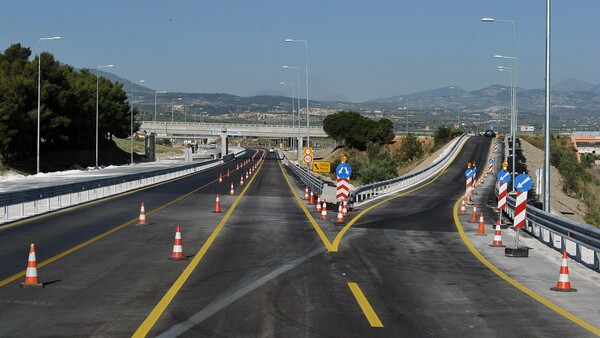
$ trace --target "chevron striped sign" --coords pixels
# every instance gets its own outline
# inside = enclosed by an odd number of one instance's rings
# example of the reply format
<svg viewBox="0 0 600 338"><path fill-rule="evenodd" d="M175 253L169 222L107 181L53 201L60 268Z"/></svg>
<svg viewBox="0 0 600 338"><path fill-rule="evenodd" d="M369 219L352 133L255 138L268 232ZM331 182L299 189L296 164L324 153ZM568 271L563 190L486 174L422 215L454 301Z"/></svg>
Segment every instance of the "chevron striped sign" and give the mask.
<svg viewBox="0 0 600 338"><path fill-rule="evenodd" d="M350 183L348 178L337 178L336 185L336 200L340 200L340 199L344 200L348 200L349 192L349 187Z"/></svg>

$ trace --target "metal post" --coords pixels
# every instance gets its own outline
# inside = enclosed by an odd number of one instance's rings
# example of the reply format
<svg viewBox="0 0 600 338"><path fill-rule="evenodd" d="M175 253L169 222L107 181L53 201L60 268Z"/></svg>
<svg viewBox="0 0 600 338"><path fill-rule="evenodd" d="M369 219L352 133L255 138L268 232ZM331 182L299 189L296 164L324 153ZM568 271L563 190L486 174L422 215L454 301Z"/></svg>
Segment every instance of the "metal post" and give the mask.
<svg viewBox="0 0 600 338"><path fill-rule="evenodd" d="M546 49L545 72L545 139L544 168L544 189L543 210L550 213L550 23L551 15L550 0L546 0Z"/></svg>

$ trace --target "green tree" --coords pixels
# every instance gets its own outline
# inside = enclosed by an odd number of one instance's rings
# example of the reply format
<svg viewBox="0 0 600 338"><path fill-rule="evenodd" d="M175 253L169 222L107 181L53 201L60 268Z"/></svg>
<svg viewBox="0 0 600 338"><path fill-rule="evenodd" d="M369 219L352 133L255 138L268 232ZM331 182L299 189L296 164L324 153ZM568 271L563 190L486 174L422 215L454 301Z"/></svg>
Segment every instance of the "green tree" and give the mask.
<svg viewBox="0 0 600 338"><path fill-rule="evenodd" d="M337 113L329 115L324 119L323 124L324 131L331 137L341 142L343 142L348 146L363 150L366 148L368 142L383 143L389 142L394 138L393 127L393 123L388 119L381 119L377 121L367 118L356 112L346 111L341 111Z"/></svg>
<svg viewBox="0 0 600 338"><path fill-rule="evenodd" d="M401 145L397 151L397 156L401 162L411 162L416 159L421 157L424 153L423 147L421 143L415 135L409 132L404 138Z"/></svg>
<svg viewBox="0 0 600 338"><path fill-rule="evenodd" d="M439 146L451 140L451 129L445 126L439 126L435 132L434 133L434 142L435 146Z"/></svg>

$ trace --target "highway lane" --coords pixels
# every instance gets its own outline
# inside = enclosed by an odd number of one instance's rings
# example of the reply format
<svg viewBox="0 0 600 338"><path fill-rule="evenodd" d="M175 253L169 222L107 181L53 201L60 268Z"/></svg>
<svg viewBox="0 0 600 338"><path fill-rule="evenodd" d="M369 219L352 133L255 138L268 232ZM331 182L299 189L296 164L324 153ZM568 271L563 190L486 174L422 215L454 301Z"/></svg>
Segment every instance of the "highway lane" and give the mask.
<svg viewBox="0 0 600 338"><path fill-rule="evenodd" d="M20 289L16 281L0 287L0 335L15 336L66 335L97 336L130 336L161 301L221 222L223 226L196 268L148 329L151 336L303 336L343 337L366 336L398 337L407 336L554 336L558 335L585 336L589 334L506 284L475 259L460 240L452 221L452 206L464 189L464 169L467 161L485 162L489 144L487 139L477 138L468 142L458 159L443 175L423 188L383 204L366 214L345 234L338 253L328 253L287 186L277 163L270 158L263 165L228 219L206 211L213 206L215 193L229 188L212 185L156 212L148 218L153 224L147 227L129 226L41 269L42 280L53 282L42 289ZM357 283L384 326L372 327L349 287L350 282ZM184 250L190 261L168 261L176 223L182 224ZM181 187L166 185L157 193L176 197L198 185L189 181ZM331 221L318 221L330 234L342 228ZM232 205L234 198L223 196L224 210ZM26 251L20 259L25 265Z"/></svg>
<svg viewBox="0 0 600 338"><path fill-rule="evenodd" d="M309 224L299 221L304 215L294 203L294 197L278 184L281 180L275 163L267 160L248 196L254 196L242 200L222 233L202 262L150 330L150 335L163 337L300 336L344 337L367 336L393 337L420 336L464 336L468 337L495 336L555 336L560 335L589 336L588 332L510 286L475 259L458 236L452 217L452 206L464 190L464 171L467 162L486 163L490 139L475 138L469 141L453 165L437 179L407 195L385 203L363 216L348 232L337 253L328 253ZM349 283L357 283L384 327L373 327L350 290ZM318 222L330 234L342 228L329 220Z"/></svg>
<svg viewBox="0 0 600 338"><path fill-rule="evenodd" d="M221 168L190 176L170 183L29 221L4 229L0 233L0 254L2 258L2 279L25 269L29 243L36 243L38 264L42 265L49 258L116 227L123 228L38 269L40 281L46 284L44 289L19 288L21 277L0 287L0 335L8 336L83 335L129 336L141 322L179 274L188 261L167 261L172 251L176 224L182 224L185 250L196 251L224 215L212 213L216 193L221 193L223 209L227 210L236 197L226 196L229 190L228 178L221 184L217 184L218 173L230 169L232 181L239 182L239 175L234 170L242 160L237 160ZM145 201L150 226L136 226L140 201ZM160 207L187 194L191 194L169 206Z"/></svg>

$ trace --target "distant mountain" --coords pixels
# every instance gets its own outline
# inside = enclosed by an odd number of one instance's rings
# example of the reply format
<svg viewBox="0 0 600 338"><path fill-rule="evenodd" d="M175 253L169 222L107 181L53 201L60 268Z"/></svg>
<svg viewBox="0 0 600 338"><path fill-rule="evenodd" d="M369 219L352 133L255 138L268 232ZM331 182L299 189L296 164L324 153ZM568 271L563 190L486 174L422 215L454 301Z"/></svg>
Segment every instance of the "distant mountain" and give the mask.
<svg viewBox="0 0 600 338"><path fill-rule="evenodd" d="M99 76L104 77L113 82L119 82L124 84L124 90L128 92L131 90L131 84L130 80L123 78L111 73L99 70L98 72ZM150 93L154 94L155 90L145 87L134 82L133 85L133 91L136 93ZM97 74L95 69L89 69L93 74Z"/></svg>
<svg viewBox="0 0 600 338"><path fill-rule="evenodd" d="M394 102L398 102L402 100L407 100L422 99L434 97L451 96L459 96L465 92L463 89L455 86L449 86L445 87L429 90L412 93L408 94L392 96L392 97L373 99L365 102L387 102L389 103Z"/></svg>
<svg viewBox="0 0 600 338"><path fill-rule="evenodd" d="M286 93L285 93L281 90L264 89L259 91L248 94L247 97L260 96L286 96Z"/></svg>
<svg viewBox="0 0 600 338"><path fill-rule="evenodd" d="M587 82L574 79L568 79L561 81L552 85L552 90L555 91L573 92L578 91L594 91L594 88L600 87L600 85L596 86Z"/></svg>
<svg viewBox="0 0 600 338"><path fill-rule="evenodd" d="M319 101L334 102L350 102L350 100L345 97L341 95L331 95L333 96L329 96L318 99Z"/></svg>

